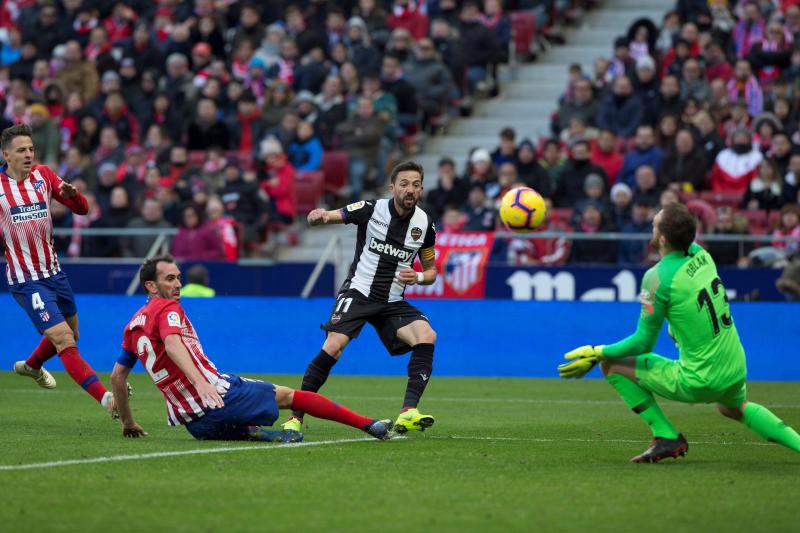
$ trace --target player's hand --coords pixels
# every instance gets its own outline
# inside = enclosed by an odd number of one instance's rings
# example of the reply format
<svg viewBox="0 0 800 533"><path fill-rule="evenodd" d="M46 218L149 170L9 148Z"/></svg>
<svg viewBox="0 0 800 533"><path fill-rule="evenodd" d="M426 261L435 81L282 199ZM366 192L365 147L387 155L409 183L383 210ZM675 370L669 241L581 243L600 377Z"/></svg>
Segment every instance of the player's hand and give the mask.
<svg viewBox="0 0 800 533"><path fill-rule="evenodd" d="M123 427L123 437L130 438L134 438L145 437L149 435L141 426L136 423L132 423L131 425L127 425Z"/></svg>
<svg viewBox="0 0 800 533"><path fill-rule="evenodd" d="M413 285L417 283L417 272L411 268L405 267L397 273L396 278L398 282L408 285Z"/></svg>
<svg viewBox="0 0 800 533"><path fill-rule="evenodd" d="M313 210L308 214L307 218L308 224L312 226L329 223L329 215L327 210L323 208L318 208Z"/></svg>
<svg viewBox="0 0 800 533"><path fill-rule="evenodd" d="M203 381L195 386L198 392L198 394L204 406L213 409L224 407L224 402L222 397L214 386L207 382Z"/></svg>
<svg viewBox="0 0 800 533"><path fill-rule="evenodd" d="M77 196L78 192L76 188L72 184L62 181L59 187L60 195L66 198L72 198Z"/></svg>
<svg viewBox="0 0 800 533"><path fill-rule="evenodd" d="M558 370L561 378L581 378L593 368L602 358L602 346L596 346L586 345L575 349L565 354L564 358L571 361L558 366Z"/></svg>

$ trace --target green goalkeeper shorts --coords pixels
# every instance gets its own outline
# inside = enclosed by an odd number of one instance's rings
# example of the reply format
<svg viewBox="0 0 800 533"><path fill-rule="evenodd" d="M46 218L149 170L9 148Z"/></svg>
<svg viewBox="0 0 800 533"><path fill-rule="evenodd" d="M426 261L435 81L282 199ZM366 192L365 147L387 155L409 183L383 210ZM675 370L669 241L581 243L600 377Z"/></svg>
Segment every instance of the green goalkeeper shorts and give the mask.
<svg viewBox="0 0 800 533"><path fill-rule="evenodd" d="M731 385L723 387L699 387L689 384L677 360L669 359L654 353L648 353L636 357L636 376L641 387L657 395L670 400L688 403L719 403L727 407L736 408L742 405L746 399L746 384L743 380Z"/></svg>

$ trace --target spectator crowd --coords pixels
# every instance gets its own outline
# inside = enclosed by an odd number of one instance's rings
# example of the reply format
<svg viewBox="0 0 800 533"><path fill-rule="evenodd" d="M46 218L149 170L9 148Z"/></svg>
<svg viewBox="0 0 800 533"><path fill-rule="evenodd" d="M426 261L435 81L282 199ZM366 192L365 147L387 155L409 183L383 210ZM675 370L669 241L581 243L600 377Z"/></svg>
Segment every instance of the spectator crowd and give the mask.
<svg viewBox="0 0 800 533"><path fill-rule="evenodd" d="M33 127L38 162L49 165L88 196L91 208L85 217L54 207L55 226L76 230L57 242L58 252L72 256L141 257L156 238L142 234L119 238L87 236L84 228L179 228L170 246L179 259L236 259L240 253L260 255L276 242L291 241L290 227L298 215L296 183L299 175L321 171L327 152L346 151L348 181L336 194L344 201L384 187L389 166L404 154L414 153L424 136L440 130L451 112L469 112L474 96L497 94L496 65L507 60L511 29L501 1L340 0L254 1L210 0L6 0L0 4L0 128L27 122ZM547 4L521 1L513 4Z"/></svg>
<svg viewBox="0 0 800 533"><path fill-rule="evenodd" d="M729 235L753 234L786 238L760 244L712 241L705 243L719 265L771 264L796 254L800 245L800 209L798 201L800 162L800 0L744 0L730 1L678 0L662 20L638 19L612 42L610 57L599 57L590 65L568 65L569 81L551 117L551 135L532 139L508 127L500 131L498 147L476 147L469 155L466 168L460 177L452 159L443 157L438 168L438 188L428 193L425 203L447 231L501 229L496 209L504 192L517 185L531 186L546 197L549 209L544 229L583 233L607 232L650 233L652 219L658 207L670 202L684 202L698 219L699 233ZM495 248L496 257L521 264L602 263L647 264L658 259L646 241L587 239L580 240L535 238L505 240Z"/></svg>

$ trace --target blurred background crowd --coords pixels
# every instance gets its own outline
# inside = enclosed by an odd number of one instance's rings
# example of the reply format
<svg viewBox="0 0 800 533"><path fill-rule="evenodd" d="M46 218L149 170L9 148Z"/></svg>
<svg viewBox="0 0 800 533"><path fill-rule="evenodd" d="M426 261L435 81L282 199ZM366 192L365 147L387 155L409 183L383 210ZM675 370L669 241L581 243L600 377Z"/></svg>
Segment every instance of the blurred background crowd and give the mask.
<svg viewBox="0 0 800 533"><path fill-rule="evenodd" d="M521 12L536 23L537 37L548 44L563 42L562 24L578 22L583 11L599 2L576 0L463 1L447 0L258 1L202 0L187 1L5 0L0 8L0 126L31 123L38 158L88 195L92 207L88 216L76 216L55 205L55 225L76 230L56 242L60 253L74 257L142 257L155 236L85 237L82 228L179 228L170 247L178 258L220 260L270 254L277 245L298 243L298 218L317 205L339 206L348 201L382 194L391 165L418 152L429 135L444 135L453 116L469 116L476 99L502 96L500 69L512 56ZM661 20L640 19L625 29L592 65L568 64L569 81L552 114L550 133L500 130L497 146L474 147L464 169L444 154L423 204L447 231L500 229L495 209L503 193L517 183L539 190L551 207L545 229L569 232L649 232L654 211L666 202L684 201L697 216L703 233L776 235L795 238L768 246L716 241L707 243L720 264L750 265L755 246L781 258L796 252L800 238L798 179L800 175L800 0L677 1ZM518 263L647 263L655 258L646 242L555 239L501 240L495 257Z"/></svg>
<svg viewBox="0 0 800 533"><path fill-rule="evenodd" d="M503 128L496 145L477 147L470 152L466 169L456 169L451 158L442 158L439 168L439 188L428 195L427 204L450 230L490 230L498 227L496 207L505 190L521 183L534 188L548 199L549 215L545 229L582 233L610 232L649 233L655 211L667 202L683 201L698 218L699 233L727 235L774 235L778 240L760 243L710 240L706 244L720 265L772 264L796 255L800 241L800 208L798 204L798 178L800 174L800 132L798 128L798 107L800 103L800 2L793 0L744 0L732 1L678 0L659 22L642 18L625 28L609 47L611 55L596 58L592 65L568 64L569 81L551 116L551 130L545 136ZM520 263L596 263L649 264L657 259L647 241L515 239L498 248L497 257Z"/></svg>

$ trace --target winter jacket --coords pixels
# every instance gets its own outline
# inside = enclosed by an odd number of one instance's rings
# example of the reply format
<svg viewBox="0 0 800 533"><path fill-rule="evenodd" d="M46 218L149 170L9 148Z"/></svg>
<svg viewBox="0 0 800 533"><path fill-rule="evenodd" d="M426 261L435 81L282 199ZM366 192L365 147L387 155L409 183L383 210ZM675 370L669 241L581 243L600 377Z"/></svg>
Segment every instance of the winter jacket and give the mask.
<svg viewBox="0 0 800 533"><path fill-rule="evenodd" d="M635 186L635 175L636 171L639 167L647 165L652 167L655 172L658 173L664 154L662 150L655 146L653 146L646 150L642 150L635 148L629 151L624 158L623 164L618 177L618 181L625 183L633 189Z"/></svg>
<svg viewBox="0 0 800 533"><path fill-rule="evenodd" d="M172 255L181 260L225 260L225 257L221 241L215 227L212 223L204 223L193 228L188 228L183 226L179 227L178 232L175 236L172 245Z"/></svg>
<svg viewBox="0 0 800 533"><path fill-rule="evenodd" d="M643 110L640 100L634 95L620 98L612 93L610 93L600 109L597 118L597 126L602 129L609 129L619 136L627 138L633 136L637 127L641 122Z"/></svg>

